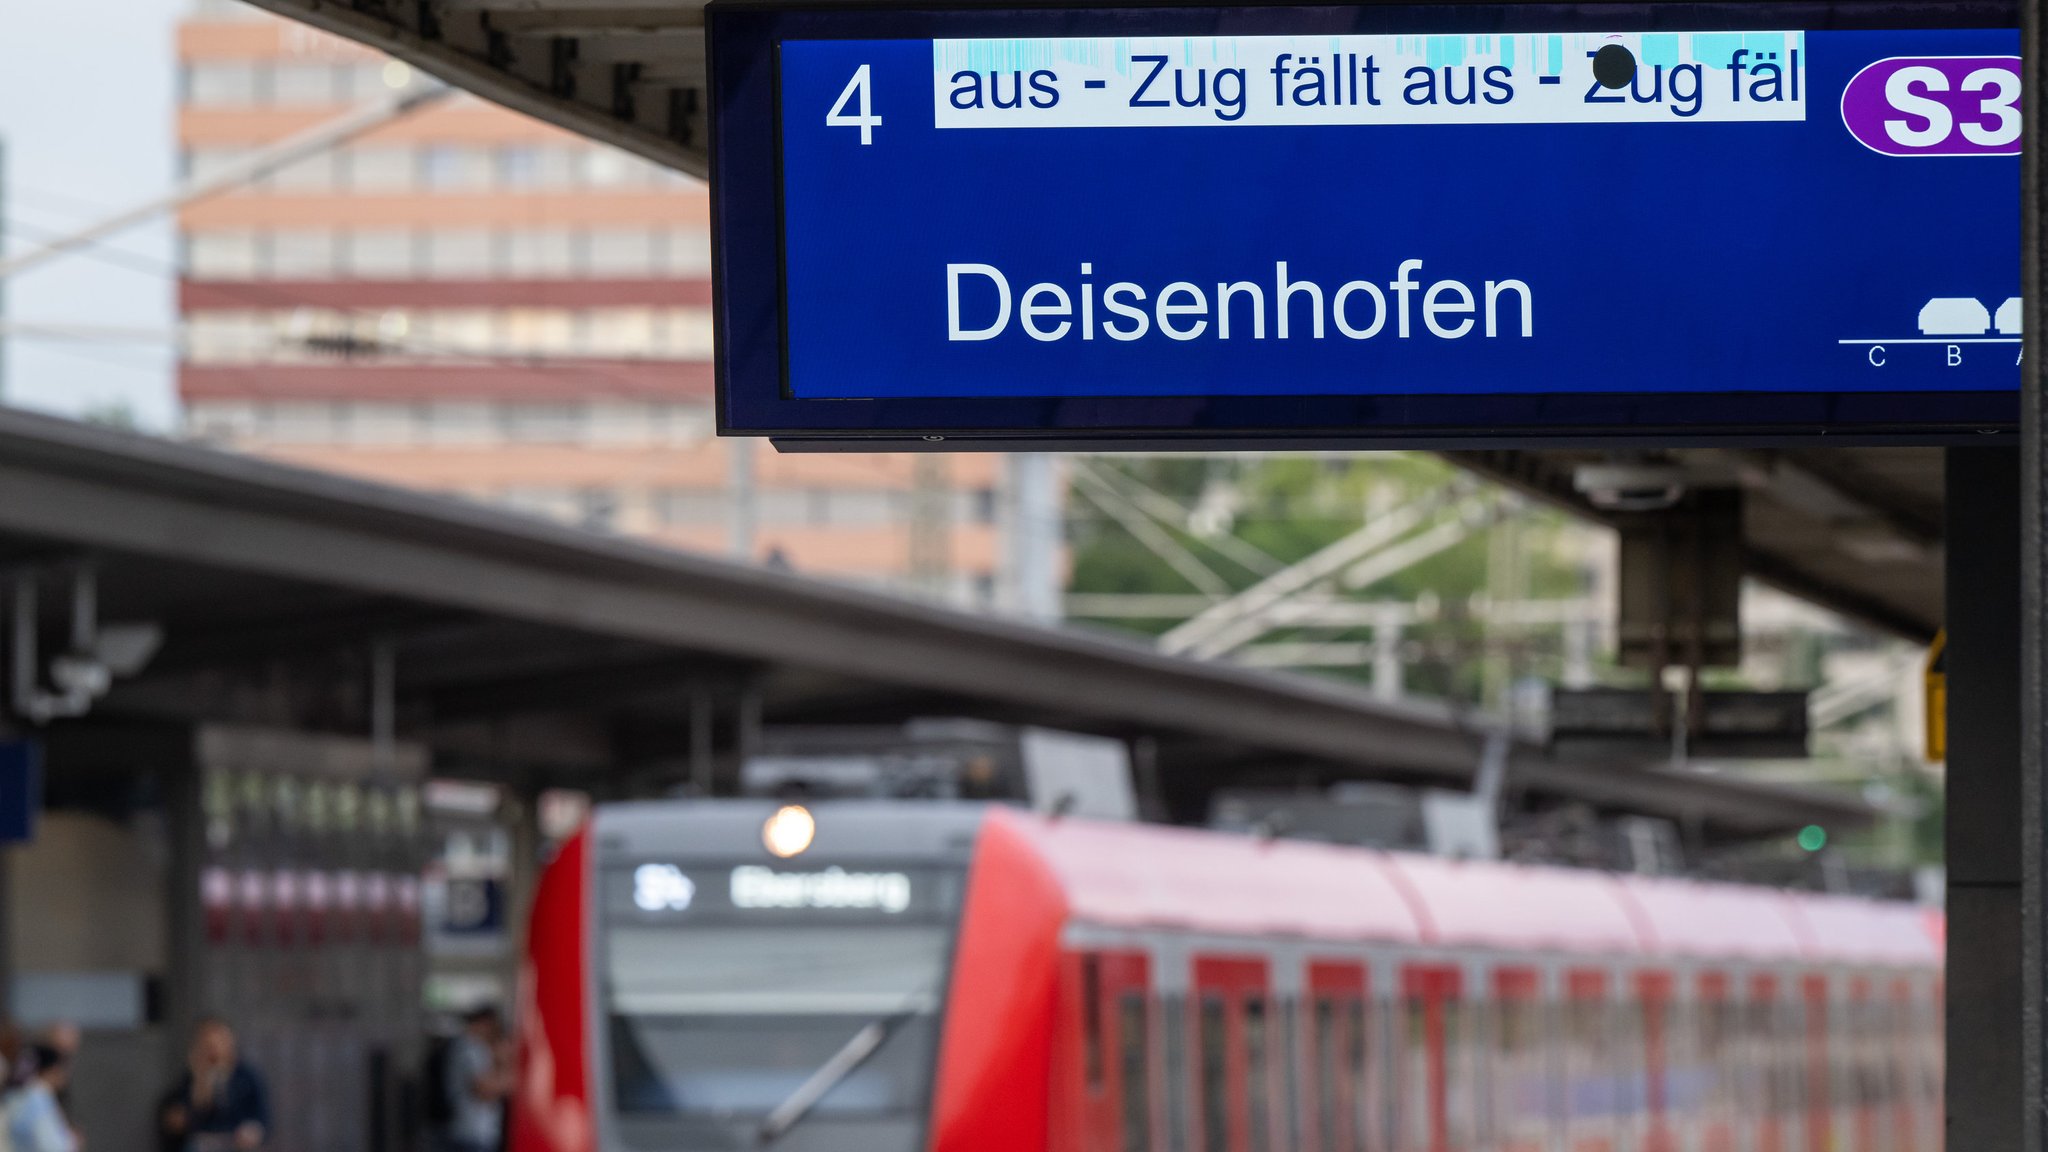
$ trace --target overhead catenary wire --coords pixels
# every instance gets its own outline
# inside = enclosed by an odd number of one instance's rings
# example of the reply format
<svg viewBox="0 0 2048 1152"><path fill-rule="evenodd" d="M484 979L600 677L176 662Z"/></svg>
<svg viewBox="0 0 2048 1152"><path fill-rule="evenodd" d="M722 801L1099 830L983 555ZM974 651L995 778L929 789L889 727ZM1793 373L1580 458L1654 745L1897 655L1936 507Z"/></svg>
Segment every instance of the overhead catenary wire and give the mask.
<svg viewBox="0 0 2048 1152"><path fill-rule="evenodd" d="M82 247L187 204L202 200L266 175L298 160L330 149L448 97L453 90L437 83L408 87L386 98L375 100L264 147L210 176L186 180L168 193L110 214L38 248L0 258L0 282Z"/></svg>

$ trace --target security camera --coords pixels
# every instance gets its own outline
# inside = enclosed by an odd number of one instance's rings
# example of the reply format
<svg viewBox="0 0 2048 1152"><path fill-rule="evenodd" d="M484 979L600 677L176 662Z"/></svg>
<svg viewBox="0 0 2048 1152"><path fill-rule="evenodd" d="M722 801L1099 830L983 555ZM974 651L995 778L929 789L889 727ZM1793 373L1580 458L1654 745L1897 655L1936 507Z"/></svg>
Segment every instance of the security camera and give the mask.
<svg viewBox="0 0 2048 1152"><path fill-rule="evenodd" d="M116 677L130 677L139 673L155 655L161 646L164 634L161 626L151 622L122 622L101 625L92 644L92 655Z"/></svg>
<svg viewBox="0 0 2048 1152"><path fill-rule="evenodd" d="M1608 463L1582 465L1574 471L1573 485L1594 507L1609 511L1629 512L1662 510L1674 506L1686 493L1688 475L1683 465L1664 463Z"/></svg>

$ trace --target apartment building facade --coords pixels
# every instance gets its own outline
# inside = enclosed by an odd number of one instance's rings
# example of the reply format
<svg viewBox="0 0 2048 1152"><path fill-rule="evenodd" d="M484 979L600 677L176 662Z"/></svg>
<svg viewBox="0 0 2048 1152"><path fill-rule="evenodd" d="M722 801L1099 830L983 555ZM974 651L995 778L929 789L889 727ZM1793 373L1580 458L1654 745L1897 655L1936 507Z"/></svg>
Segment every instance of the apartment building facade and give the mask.
<svg viewBox="0 0 2048 1152"><path fill-rule="evenodd" d="M978 606L1048 601L1048 593L1004 586L1003 571L1045 572L1045 564L1005 565L1021 537L1018 508L1045 508L1044 493L1020 501L1013 476L1046 476L995 456L785 455L713 437L708 199L700 182L459 93L181 210L183 350L178 380L189 435L296 463L493 502L589 527ZM179 147L187 176L216 175L266 147L423 82L405 64L228 0L203 0L180 29Z"/></svg>

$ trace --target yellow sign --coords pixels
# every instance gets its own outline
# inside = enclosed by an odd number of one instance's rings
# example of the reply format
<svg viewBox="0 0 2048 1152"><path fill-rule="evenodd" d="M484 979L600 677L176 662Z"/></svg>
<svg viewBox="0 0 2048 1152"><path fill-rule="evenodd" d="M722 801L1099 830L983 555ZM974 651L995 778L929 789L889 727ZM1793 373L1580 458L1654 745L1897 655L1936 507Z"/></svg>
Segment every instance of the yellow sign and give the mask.
<svg viewBox="0 0 2048 1152"><path fill-rule="evenodd" d="M1929 647L1924 666L1924 715L1925 757L1931 762L1946 761L1947 691L1944 659L1946 642L1945 627L1937 635Z"/></svg>

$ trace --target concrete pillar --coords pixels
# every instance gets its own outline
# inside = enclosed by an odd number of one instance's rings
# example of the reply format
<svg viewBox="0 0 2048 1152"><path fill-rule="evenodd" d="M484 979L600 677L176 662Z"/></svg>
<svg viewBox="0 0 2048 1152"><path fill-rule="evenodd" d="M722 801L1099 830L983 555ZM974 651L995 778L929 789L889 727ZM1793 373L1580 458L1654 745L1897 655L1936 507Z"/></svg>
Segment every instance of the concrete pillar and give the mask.
<svg viewBox="0 0 2048 1152"><path fill-rule="evenodd" d="M1946 1148L2038 1150L2040 1145L2023 1138L2035 1110L2024 1107L2022 1070L2028 1032L2022 1020L2023 919L2028 872L2038 875L2038 863L2028 868L2022 849L2023 807L2021 696L2020 456L2007 448L1948 450L1946 560L1947 670L1949 689L1946 831L1948 892Z"/></svg>

